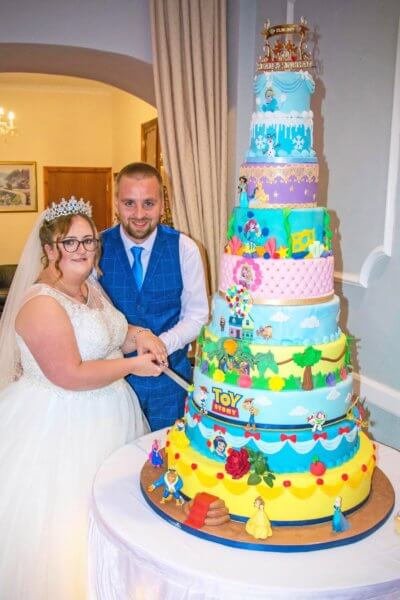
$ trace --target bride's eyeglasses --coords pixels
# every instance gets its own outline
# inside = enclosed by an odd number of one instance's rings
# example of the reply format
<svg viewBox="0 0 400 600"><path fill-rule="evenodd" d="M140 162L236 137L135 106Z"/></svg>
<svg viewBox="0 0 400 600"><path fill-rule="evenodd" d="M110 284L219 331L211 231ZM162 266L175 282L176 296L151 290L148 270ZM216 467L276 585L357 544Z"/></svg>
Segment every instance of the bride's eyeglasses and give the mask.
<svg viewBox="0 0 400 600"><path fill-rule="evenodd" d="M65 239L54 242L56 245L61 244L66 252L72 253L77 251L81 243L85 250L90 252L94 252L98 247L100 241L96 238L86 238L82 240L79 240L75 238L65 238Z"/></svg>

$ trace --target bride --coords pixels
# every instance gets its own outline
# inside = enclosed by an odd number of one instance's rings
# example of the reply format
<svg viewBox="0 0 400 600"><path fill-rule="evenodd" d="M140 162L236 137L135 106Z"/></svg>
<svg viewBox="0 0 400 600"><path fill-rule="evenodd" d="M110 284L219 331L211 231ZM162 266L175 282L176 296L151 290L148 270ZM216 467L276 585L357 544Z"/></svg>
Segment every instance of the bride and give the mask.
<svg viewBox="0 0 400 600"><path fill-rule="evenodd" d="M78 600L86 597L87 545L87 515L92 482L97 469L107 456L117 448L148 431L136 397L123 378L131 373L144 376L158 376L167 360L163 344L150 332L127 324L125 317L112 306L91 273L97 268L100 248L89 205L73 198L53 205L42 214L27 243L14 279L0 325L0 389L0 448L0 595L3 600ZM138 350L138 357L124 358L122 354Z"/></svg>

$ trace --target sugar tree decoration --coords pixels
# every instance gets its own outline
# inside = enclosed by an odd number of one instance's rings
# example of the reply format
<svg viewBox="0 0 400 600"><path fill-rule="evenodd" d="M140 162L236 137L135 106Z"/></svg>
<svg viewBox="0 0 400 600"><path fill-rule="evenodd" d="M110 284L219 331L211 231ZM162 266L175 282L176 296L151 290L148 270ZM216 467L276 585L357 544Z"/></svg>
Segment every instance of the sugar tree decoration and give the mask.
<svg viewBox="0 0 400 600"><path fill-rule="evenodd" d="M234 214L232 213L229 219L227 229L227 240L230 240L234 235L234 220L235 222Z"/></svg>
<svg viewBox="0 0 400 600"><path fill-rule="evenodd" d="M313 384L312 367L320 361L336 363L344 356L348 353L348 345L347 340L345 346L342 352L337 357L331 358L322 355L322 352L311 346L307 347L303 353L295 353L292 358L293 362L304 369L303 378L302 389L307 390L311 390L314 388ZM283 364L282 362L277 364Z"/></svg>
<svg viewBox="0 0 400 600"><path fill-rule="evenodd" d="M214 341L208 338L204 338L202 345L204 354L206 354L209 359L213 359L215 356L218 359L221 352L221 342L220 340L216 341Z"/></svg>
<svg viewBox="0 0 400 600"><path fill-rule="evenodd" d="M291 229L289 221L289 218L291 213L291 209L283 209L283 223L287 238L287 256L289 259L292 255L292 242Z"/></svg>
<svg viewBox="0 0 400 600"><path fill-rule="evenodd" d="M311 367L318 363L321 358L322 352L316 349L311 346L308 346L303 353L295 353L293 356L293 361L300 367L304 368L302 388L305 390L312 390L313 388L312 372Z"/></svg>
<svg viewBox="0 0 400 600"><path fill-rule="evenodd" d="M354 336L346 335L346 339L345 354L344 361L347 368L350 368L352 364L351 357L352 345L355 341L355 340Z"/></svg>
<svg viewBox="0 0 400 600"><path fill-rule="evenodd" d="M251 449L247 448L248 456L249 454L250 469L249 476L247 482L250 485L256 485L264 481L269 487L273 487L275 478L275 476L269 469L267 457L263 453L259 451L255 451Z"/></svg>
<svg viewBox="0 0 400 600"><path fill-rule="evenodd" d="M331 218L329 213L326 209L324 212L324 220L325 244L328 251L331 251L332 247L332 238L333 236L330 224L331 220Z"/></svg>
<svg viewBox="0 0 400 600"><path fill-rule="evenodd" d="M254 367L256 363L256 360L251 351L249 345L244 343L239 343L235 358L240 362L245 361L252 367Z"/></svg>
<svg viewBox="0 0 400 600"><path fill-rule="evenodd" d="M278 373L279 369L272 352L270 351L264 353L258 353L255 357L255 361L260 377L265 377L266 372L269 370L276 374Z"/></svg>

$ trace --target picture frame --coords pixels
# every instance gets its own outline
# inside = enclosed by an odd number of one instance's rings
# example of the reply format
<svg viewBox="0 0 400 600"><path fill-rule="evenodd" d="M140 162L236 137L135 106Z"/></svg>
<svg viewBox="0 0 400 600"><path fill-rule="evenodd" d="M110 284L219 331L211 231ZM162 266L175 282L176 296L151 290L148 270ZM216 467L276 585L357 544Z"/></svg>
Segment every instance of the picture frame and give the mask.
<svg viewBox="0 0 400 600"><path fill-rule="evenodd" d="M0 161L0 213L34 212L38 212L37 189L36 162L32 161L12 161L8 162L4 161Z"/></svg>

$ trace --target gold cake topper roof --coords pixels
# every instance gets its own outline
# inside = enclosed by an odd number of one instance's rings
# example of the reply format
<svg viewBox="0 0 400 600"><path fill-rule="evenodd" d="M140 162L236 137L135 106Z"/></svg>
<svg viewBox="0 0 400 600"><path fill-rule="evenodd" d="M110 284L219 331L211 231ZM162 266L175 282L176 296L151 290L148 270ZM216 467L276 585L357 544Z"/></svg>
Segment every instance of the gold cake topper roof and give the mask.
<svg viewBox="0 0 400 600"><path fill-rule="evenodd" d="M265 55L259 57L259 61L257 67L257 71L288 71L311 68L313 65L311 56L307 49L306 43L309 30L305 19L302 16L299 23L270 26L270 20L266 21L262 33L265 37L265 44L263 48ZM275 36L280 36L273 44L268 40Z"/></svg>

